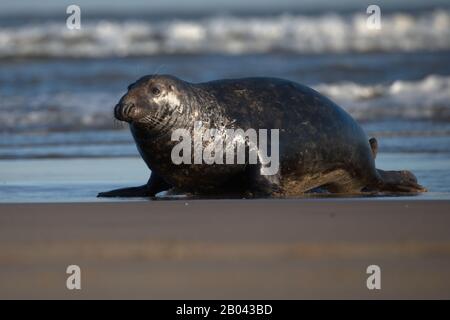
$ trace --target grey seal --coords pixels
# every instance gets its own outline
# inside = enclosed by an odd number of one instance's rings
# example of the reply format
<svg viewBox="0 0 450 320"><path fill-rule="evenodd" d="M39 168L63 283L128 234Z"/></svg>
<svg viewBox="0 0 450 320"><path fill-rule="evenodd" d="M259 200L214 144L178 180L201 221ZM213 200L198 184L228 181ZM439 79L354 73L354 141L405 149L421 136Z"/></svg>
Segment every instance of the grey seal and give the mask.
<svg viewBox="0 0 450 320"><path fill-rule="evenodd" d="M416 177L410 171L384 171L374 167L378 144L375 138L369 138L355 120L339 106L326 97L311 88L288 80L263 77L219 80L201 83L190 83L169 75L149 75L143 77L128 87L128 91L114 108L115 118L128 123L140 154L151 171L150 178L145 185L100 193L98 197L150 197L162 191L174 188L181 192L206 196L226 197L230 196L295 197L317 190L340 194L362 194L385 193L412 194L427 191L417 181ZM171 158L171 152L177 142L171 140L171 133L178 127L193 131L194 124L199 121L210 128L268 129L279 128L279 171L273 175L261 175L261 164L184 164L174 164Z"/></svg>

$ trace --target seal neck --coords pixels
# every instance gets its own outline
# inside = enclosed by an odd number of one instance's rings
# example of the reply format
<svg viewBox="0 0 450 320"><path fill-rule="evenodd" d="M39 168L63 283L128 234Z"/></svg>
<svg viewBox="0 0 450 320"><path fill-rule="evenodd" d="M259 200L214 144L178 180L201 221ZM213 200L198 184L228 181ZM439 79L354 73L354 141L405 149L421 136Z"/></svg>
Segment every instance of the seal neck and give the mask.
<svg viewBox="0 0 450 320"><path fill-rule="evenodd" d="M194 128L195 123L201 122L211 128L218 128L223 126L227 122L224 109L219 102L216 97L208 88L204 88L203 84L191 84L191 87L189 101L189 114L186 122L189 128Z"/></svg>

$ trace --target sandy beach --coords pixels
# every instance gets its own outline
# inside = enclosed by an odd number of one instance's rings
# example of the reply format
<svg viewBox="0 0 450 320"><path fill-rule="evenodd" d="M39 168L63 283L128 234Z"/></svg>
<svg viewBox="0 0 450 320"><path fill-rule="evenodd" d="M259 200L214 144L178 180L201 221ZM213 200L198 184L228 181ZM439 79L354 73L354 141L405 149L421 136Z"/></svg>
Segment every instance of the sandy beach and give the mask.
<svg viewBox="0 0 450 320"><path fill-rule="evenodd" d="M0 298L77 298L228 299L367 298L450 298L450 201L424 200L303 199L299 200L231 200L155 201L102 203L0 204ZM66 290L66 267L73 264L81 266L82 290ZM382 290L368 290L366 286L366 267L373 264L381 267Z"/></svg>

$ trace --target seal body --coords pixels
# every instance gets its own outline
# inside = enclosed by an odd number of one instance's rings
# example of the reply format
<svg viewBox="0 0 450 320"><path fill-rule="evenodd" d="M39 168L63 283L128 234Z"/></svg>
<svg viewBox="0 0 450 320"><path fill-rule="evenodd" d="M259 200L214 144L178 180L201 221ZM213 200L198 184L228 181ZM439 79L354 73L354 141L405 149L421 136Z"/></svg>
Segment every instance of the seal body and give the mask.
<svg viewBox="0 0 450 320"><path fill-rule="evenodd" d="M333 193L390 192L419 192L425 190L417 182L413 174L407 171L384 171L376 169L375 162L377 143L375 139L370 140L352 117L332 101L310 88L291 81L274 78L249 78L220 80L196 84L186 82L172 76L156 75L142 78L130 86L128 92L114 109L116 118L128 122L140 154L152 172L147 184L139 187L114 190L99 196L151 196L160 191L174 187L182 192L208 195L225 196L233 194L289 197L301 195L317 188ZM217 129L218 134L224 135L225 129L242 130L277 129L279 133L279 169L276 174L262 175L262 165L245 162L240 164L174 164L171 156L173 148L178 142L170 138L174 130L182 128L193 134L198 122L207 129Z"/></svg>

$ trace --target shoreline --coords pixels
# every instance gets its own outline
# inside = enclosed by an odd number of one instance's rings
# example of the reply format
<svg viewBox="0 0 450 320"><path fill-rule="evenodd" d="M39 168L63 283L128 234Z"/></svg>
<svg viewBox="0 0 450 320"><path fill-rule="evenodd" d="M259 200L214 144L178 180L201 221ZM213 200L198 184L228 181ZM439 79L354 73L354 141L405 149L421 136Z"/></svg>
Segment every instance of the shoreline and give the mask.
<svg viewBox="0 0 450 320"><path fill-rule="evenodd" d="M222 299L373 298L450 298L450 200L405 200L303 199L299 200L193 200L85 203L50 203L0 204L0 298L76 298ZM69 291L65 287L67 265L78 264L82 272L82 291ZM382 290L367 290L366 285L366 267L373 264L379 265L382 273Z"/></svg>

